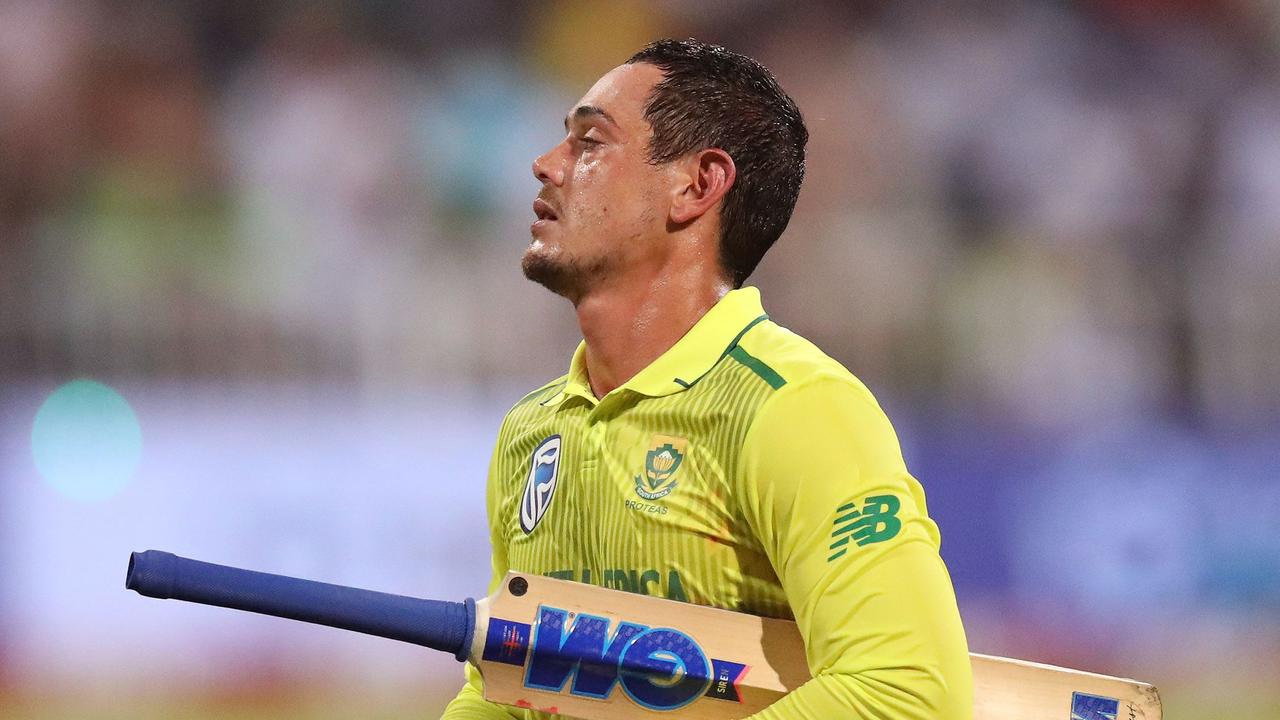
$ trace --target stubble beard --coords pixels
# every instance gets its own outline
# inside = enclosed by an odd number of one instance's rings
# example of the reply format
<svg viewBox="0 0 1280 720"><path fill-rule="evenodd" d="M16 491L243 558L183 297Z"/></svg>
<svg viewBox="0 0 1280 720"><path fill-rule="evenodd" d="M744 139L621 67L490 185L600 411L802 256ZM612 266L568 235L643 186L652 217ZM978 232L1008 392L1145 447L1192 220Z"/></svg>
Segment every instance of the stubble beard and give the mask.
<svg viewBox="0 0 1280 720"><path fill-rule="evenodd" d="M607 278L613 265L612 258L605 256L590 258L574 257L563 250L555 251L548 250L545 245L534 243L527 248L522 258L522 271L526 278L569 300L575 305L593 288L597 286Z"/></svg>

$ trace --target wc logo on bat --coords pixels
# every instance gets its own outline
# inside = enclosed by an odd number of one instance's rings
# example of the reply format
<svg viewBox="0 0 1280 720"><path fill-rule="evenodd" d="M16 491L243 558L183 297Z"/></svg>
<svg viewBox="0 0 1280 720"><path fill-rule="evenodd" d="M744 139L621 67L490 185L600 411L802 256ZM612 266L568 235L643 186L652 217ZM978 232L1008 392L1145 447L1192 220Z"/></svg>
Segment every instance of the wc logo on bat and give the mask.
<svg viewBox="0 0 1280 720"><path fill-rule="evenodd" d="M553 498L557 483L561 444L561 435L552 435L542 441L532 453L530 467L520 507L520 525L525 534L530 534L544 516Z"/></svg>
<svg viewBox="0 0 1280 720"><path fill-rule="evenodd" d="M674 711L702 697L742 703L739 685L749 669L745 664L709 657L693 637L675 628L653 627L625 621L611 622L608 618L540 605L533 625L495 617L490 620L482 660L525 666L523 686L534 689L604 700L619 690L638 705L653 711Z"/></svg>

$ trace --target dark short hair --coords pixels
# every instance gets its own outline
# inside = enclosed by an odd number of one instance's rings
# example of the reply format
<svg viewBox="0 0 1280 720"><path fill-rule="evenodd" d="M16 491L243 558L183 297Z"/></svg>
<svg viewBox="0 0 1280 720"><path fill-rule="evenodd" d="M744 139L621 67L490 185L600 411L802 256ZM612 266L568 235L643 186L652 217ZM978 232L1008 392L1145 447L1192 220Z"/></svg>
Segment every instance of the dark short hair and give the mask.
<svg viewBox="0 0 1280 720"><path fill-rule="evenodd" d="M653 132L648 152L650 163L661 164L706 148L723 149L735 162L737 177L722 203L720 257L735 286L739 288L787 226L795 205L804 174L808 132L795 102L783 91L770 71L757 61L715 45L692 40L663 39L650 43L626 62L653 64L664 72L664 78L656 84L645 106L645 117Z"/></svg>

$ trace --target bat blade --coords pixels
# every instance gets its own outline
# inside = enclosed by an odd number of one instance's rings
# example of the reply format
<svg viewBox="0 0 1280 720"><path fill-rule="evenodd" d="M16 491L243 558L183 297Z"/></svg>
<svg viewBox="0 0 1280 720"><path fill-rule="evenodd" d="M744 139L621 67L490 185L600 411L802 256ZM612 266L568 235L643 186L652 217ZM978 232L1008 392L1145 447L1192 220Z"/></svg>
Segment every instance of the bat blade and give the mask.
<svg viewBox="0 0 1280 720"><path fill-rule="evenodd" d="M794 623L542 577L510 573L500 588L477 612L488 612L488 628L473 641L472 653L483 675L486 698L499 703L586 718L640 719L667 713L685 720L713 720L744 717L764 708L809 679L803 643Z"/></svg>
<svg viewBox="0 0 1280 720"><path fill-rule="evenodd" d="M1161 720L1162 706L1155 686L1137 681L1026 661L971 653L974 676L975 708L974 717L996 720Z"/></svg>
<svg viewBox="0 0 1280 720"><path fill-rule="evenodd" d="M542 577L510 572L496 593L480 605L481 621L470 652L485 679L485 698L498 703L585 718L649 719L664 714L684 720L729 720L746 717L771 704L809 679L803 641L794 623ZM1024 661L972 654L975 694L975 717L984 720L1161 720L1160 702L1154 687L1144 683Z"/></svg>

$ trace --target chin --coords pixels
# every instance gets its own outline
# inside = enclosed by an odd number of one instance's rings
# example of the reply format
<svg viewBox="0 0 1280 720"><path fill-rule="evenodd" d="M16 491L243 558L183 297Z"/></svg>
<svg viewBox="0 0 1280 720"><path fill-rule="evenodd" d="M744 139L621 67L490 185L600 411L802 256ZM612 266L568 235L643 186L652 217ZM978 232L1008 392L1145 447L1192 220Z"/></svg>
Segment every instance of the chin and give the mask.
<svg viewBox="0 0 1280 720"><path fill-rule="evenodd" d="M526 278L540 284L549 290L568 299L575 304L591 289L606 281L611 263L609 257L587 259L573 256L558 246L553 246L535 238L526 250L522 258L522 269Z"/></svg>
<svg viewBox="0 0 1280 720"><path fill-rule="evenodd" d="M530 268L537 268L558 263L558 258L562 253L561 249L550 244L542 239L535 237L524 250L521 261L527 276Z"/></svg>
<svg viewBox="0 0 1280 720"><path fill-rule="evenodd" d="M535 238L523 254L521 264L523 273L527 279L542 285L553 292L565 296L575 283L573 264L564 260L561 253L555 251L542 241Z"/></svg>

